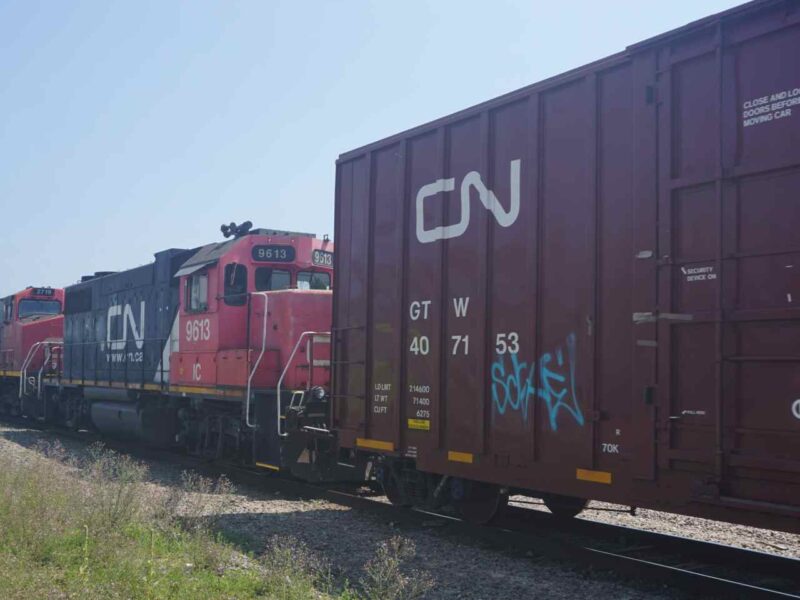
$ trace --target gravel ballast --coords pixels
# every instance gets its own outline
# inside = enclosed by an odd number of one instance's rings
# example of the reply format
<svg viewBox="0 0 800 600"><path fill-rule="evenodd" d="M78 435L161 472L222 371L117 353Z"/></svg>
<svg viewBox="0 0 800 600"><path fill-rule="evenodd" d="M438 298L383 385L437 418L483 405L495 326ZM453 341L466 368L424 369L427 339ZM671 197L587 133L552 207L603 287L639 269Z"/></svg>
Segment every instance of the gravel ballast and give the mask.
<svg viewBox="0 0 800 600"><path fill-rule="evenodd" d="M594 501L589 503L589 509L580 514L578 518L615 525L629 527L703 541L711 542L773 554L796 558L800 558L800 535L746 526L646 509L637 508L635 516L630 514L627 506ZM548 511L543 505L531 504L529 499L512 497L512 504L536 510ZM518 504L513 500L523 500Z"/></svg>

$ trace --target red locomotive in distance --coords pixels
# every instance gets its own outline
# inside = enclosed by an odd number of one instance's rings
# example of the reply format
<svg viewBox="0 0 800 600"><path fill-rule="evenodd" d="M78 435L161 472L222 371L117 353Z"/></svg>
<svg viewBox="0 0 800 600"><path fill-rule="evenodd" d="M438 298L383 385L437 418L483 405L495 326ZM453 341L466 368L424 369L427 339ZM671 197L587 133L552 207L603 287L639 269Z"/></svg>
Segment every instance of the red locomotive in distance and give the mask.
<svg viewBox="0 0 800 600"><path fill-rule="evenodd" d="M57 367L58 351L63 331L63 316L64 290L50 287L29 287L13 295L0 299L0 408L8 397L16 398L22 374L33 374L38 376ZM10 409L15 410L20 403L12 401Z"/></svg>

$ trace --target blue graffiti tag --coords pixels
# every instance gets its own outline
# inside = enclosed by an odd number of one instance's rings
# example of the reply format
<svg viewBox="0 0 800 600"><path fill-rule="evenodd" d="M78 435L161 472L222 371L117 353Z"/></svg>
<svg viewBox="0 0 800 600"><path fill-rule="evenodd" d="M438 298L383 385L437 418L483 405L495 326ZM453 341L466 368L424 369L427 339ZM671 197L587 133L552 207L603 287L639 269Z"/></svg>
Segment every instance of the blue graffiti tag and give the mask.
<svg viewBox="0 0 800 600"><path fill-rule="evenodd" d="M584 417L576 396L575 385L575 371L576 359L575 354L576 338L574 333L566 337L566 357L562 346L556 349L555 353L547 352L535 363L520 362L517 353L511 354L511 370L506 372L505 354L499 355L491 368L493 404L498 414L504 415L509 409L520 412L525 423L528 418L530 397L536 397L545 402L548 411L550 427L554 431L558 430L558 414L563 409L570 413L578 424L584 426ZM537 363L539 371L539 389L534 386Z"/></svg>

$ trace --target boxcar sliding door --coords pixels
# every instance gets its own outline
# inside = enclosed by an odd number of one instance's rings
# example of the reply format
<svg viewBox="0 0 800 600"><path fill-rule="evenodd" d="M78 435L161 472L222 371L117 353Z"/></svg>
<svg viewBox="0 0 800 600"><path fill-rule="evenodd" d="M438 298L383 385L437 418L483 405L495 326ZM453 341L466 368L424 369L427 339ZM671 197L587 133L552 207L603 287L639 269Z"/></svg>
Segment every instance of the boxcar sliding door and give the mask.
<svg viewBox="0 0 800 600"><path fill-rule="evenodd" d="M791 512L800 502L800 216L800 27L797 17L778 11L707 28L659 52L659 123L658 402L660 427L659 464L668 472L693 473L692 496L741 506L767 502Z"/></svg>

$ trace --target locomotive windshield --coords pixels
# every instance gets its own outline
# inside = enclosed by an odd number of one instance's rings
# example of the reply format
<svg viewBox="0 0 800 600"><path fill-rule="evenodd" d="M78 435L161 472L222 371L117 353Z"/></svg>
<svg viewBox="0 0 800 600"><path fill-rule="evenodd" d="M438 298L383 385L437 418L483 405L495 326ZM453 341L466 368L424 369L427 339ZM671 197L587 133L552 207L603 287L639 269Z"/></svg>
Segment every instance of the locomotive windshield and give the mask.
<svg viewBox="0 0 800 600"><path fill-rule="evenodd" d="M258 267L255 273L255 286L257 291L269 291L289 289L291 285L291 279L290 274L287 270L275 269L268 267Z"/></svg>
<svg viewBox="0 0 800 600"><path fill-rule="evenodd" d="M19 302L18 313L18 318L23 318L38 315L55 315L61 313L61 303L56 300L42 300L24 299Z"/></svg>
<svg viewBox="0 0 800 600"><path fill-rule="evenodd" d="M326 290L330 289L330 274L323 272L299 272L297 275L297 289Z"/></svg>

